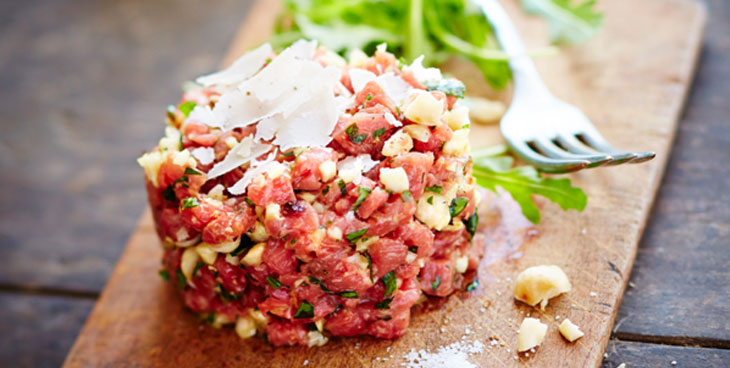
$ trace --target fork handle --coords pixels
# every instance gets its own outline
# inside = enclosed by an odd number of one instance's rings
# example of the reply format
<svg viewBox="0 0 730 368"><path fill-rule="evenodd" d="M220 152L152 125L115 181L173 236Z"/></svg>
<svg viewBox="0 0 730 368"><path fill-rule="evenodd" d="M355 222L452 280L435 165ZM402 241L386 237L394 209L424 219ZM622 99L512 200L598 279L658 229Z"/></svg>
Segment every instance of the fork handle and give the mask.
<svg viewBox="0 0 730 368"><path fill-rule="evenodd" d="M510 56L509 65L513 74L514 90L514 99L516 102L518 96L530 95L534 98L538 98L552 95L547 88L540 77L531 59L527 54L527 50L511 20L500 4L495 0L476 0L475 2L480 5L492 27L498 41L503 50ZM530 100L535 101L532 97Z"/></svg>

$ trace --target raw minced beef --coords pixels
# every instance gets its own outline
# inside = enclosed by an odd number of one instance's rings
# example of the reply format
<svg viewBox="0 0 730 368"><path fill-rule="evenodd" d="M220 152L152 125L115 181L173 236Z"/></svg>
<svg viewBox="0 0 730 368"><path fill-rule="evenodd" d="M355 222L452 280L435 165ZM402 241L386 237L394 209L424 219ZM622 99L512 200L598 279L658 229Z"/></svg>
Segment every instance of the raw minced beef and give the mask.
<svg viewBox="0 0 730 368"><path fill-rule="evenodd" d="M471 174L468 140L468 116L455 97L424 87L438 70L422 68L419 61L410 66L401 64L381 47L374 56L356 55L348 61L309 42L300 41L277 57L264 45L230 69L198 80L206 83L186 92L178 105L168 110L166 134L155 149L138 159L145 170L148 194L158 234L165 249L163 271L180 290L184 304L216 326L234 323L236 332L245 339L263 331L273 345L322 345L331 336L371 335L382 338L396 338L406 333L412 308L424 295L443 297L465 287L464 273L476 269L484 249L471 241L476 220L475 207L479 200ZM262 73L268 68L283 68L281 58L286 56L291 68L311 71L281 80L276 73ZM265 116L243 125L244 118L259 114L249 106L260 106ZM301 147L284 136L284 130L302 138ZM246 91L250 85L267 86L265 90ZM276 91L276 83L284 83L290 90ZM273 144L272 131L283 144ZM218 106L223 101L242 105ZM333 110L313 113L317 109Z"/></svg>

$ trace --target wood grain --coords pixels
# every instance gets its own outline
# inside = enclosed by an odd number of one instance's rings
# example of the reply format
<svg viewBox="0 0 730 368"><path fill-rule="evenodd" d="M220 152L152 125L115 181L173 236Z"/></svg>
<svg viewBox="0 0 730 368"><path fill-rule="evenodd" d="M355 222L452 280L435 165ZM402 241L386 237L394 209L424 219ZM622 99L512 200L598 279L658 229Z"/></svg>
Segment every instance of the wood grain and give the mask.
<svg viewBox="0 0 730 368"><path fill-rule="evenodd" d="M587 44L567 50L559 57L538 61L538 68L556 94L582 107L608 139L623 147L657 151L658 158L647 164L581 172L571 177L586 190L591 200L585 213L563 212L550 203L543 202L543 223L533 228L509 215L515 207L496 200L492 209L498 224L502 217L512 219L507 235L500 226L486 236L496 237L480 270L482 290L471 298L451 297L444 301L441 310L417 311L408 334L394 341L359 338L336 339L320 349L287 348L273 349L260 340L238 341L231 329L215 330L201 326L190 313L186 313L171 287L151 279L159 266L160 251L148 215L142 219L65 364L69 367L96 365L132 366L173 365L181 367L207 365L234 366L297 366L307 360L311 366L394 366L402 362L403 354L413 348L433 350L456 341L496 339L504 344L469 358L479 366L599 366L651 205L667 158L679 115L692 75L705 17L703 9L693 2L653 0L642 1L618 0L605 3L606 24L599 37ZM573 281L573 291L552 301L544 313L512 301L510 279L527 266L546 263L559 264ZM548 336L536 354L515 358L516 330L527 312L550 324ZM525 18L514 5L507 8L529 45L544 43L545 26L537 20ZM567 344L556 334L557 316L568 317L582 327L587 336L573 344ZM479 91L480 77L458 64L450 64L450 70L461 77L473 91ZM494 127L475 130L473 145L477 147L499 139ZM271 2L260 1L250 15L259 20L273 17L275 9L263 5ZM262 29L244 27L239 38L252 43L266 35ZM250 44L239 42L230 54L237 54ZM526 238L525 244L507 240Z"/></svg>
<svg viewBox="0 0 730 368"><path fill-rule="evenodd" d="M626 368L685 367L727 367L730 360L730 350L699 348L692 348L676 346L657 345L637 342L631 342L611 340L608 345L605 359L602 365L603 368L617 368L621 363L626 363ZM676 365L671 364L676 361Z"/></svg>

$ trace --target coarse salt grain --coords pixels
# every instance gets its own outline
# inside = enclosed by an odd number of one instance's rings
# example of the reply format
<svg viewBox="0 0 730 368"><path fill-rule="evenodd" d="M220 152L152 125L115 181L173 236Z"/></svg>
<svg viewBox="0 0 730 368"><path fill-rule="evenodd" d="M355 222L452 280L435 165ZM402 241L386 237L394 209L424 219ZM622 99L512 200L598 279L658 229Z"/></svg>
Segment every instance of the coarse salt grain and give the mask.
<svg viewBox="0 0 730 368"><path fill-rule="evenodd" d="M468 343L458 342L445 346L439 348L437 352L431 353L423 349L418 351L412 350L404 357L406 361L404 366L410 368L475 368L479 367L468 360L469 355L477 354L482 352L484 346L480 341L476 341L470 344Z"/></svg>

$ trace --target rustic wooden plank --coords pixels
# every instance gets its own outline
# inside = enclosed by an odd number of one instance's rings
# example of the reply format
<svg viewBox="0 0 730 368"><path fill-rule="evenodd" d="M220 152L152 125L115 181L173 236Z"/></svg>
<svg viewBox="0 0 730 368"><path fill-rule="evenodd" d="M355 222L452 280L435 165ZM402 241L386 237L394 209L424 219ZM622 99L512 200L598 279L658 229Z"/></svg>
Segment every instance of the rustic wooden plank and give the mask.
<svg viewBox="0 0 730 368"><path fill-rule="evenodd" d="M730 283L730 254L727 247L730 243L730 191L730 166L723 164L730 160L730 127L727 123L730 107L727 101L727 82L730 78L730 70L727 63L730 47L726 37L730 32L730 1L709 1L709 19L704 48L699 64L694 88L688 101L688 107L680 124L677 138L649 225L642 241L632 276L636 288L628 290L618 315L616 336L633 340L652 341L670 341L675 344L699 344L703 346L730 348L730 320L724 317L730 314Z"/></svg>
<svg viewBox="0 0 730 368"><path fill-rule="evenodd" d="M0 269L0 284L99 292L144 207L146 198L135 159L143 149L151 147L164 127L157 123L164 115L165 106L180 99L180 82L215 68L250 2L234 0L216 1L215 6L199 1L156 1L134 0L101 2L84 0L34 1L2 2L0 14L0 123L4 130L0 137L0 165L4 174L0 190L7 195L0 196L0 258L5 261Z"/></svg>
<svg viewBox="0 0 730 368"><path fill-rule="evenodd" d="M602 368L615 368L624 362L627 368L683 367L727 367L730 362L730 350L714 349L678 346L659 345L646 343L615 340L610 340L606 350L606 358L602 364Z"/></svg>
<svg viewBox="0 0 730 368"><path fill-rule="evenodd" d="M481 268L482 291L472 298L451 297L443 301L441 310L417 311L408 334L394 342L361 338L336 339L321 349L284 348L276 350L259 340L239 341L230 329L216 330L201 327L191 314L185 312L170 286L149 281L159 266L159 248L148 216L142 220L66 362L67 367L108 364L131 365L163 360L179 366L235 364L245 366L269 365L294 366L307 361L313 366L393 366L403 361L403 354L413 348L435 348L458 341L497 339L505 344L471 357L474 363L484 366L599 366L650 208L663 171L700 44L705 15L696 2L656 0L638 2L619 0L605 3L606 25L599 37L588 44L570 49L554 59L539 60L538 67L555 93L581 106L610 140L621 146L655 150L659 157L649 164L583 172L572 176L587 191L591 202L584 213L563 212L550 203L543 203L544 223L532 228L524 220L510 215L516 209L503 201L490 202L495 225L487 235L493 239ZM545 312L537 312L512 300L510 281L522 268L539 263L561 264L573 281L574 291L552 302ZM528 312L550 323L550 333L536 355L515 358L516 328ZM508 9L529 44L544 43L545 24L535 18L526 18L512 2ZM566 344L556 332L557 316L568 317L582 326L587 336L573 344ZM478 91L481 77L452 63L450 70L460 75L472 90ZM495 127L475 129L474 146L499 139ZM240 33L251 43L264 37L266 31L247 24ZM273 18L276 9L253 12L249 19ZM229 55L240 53L238 42ZM274 3L262 1L256 6L268 6Z"/></svg>
<svg viewBox="0 0 730 368"><path fill-rule="evenodd" d="M62 363L64 358L94 303L93 299L70 298L66 297L14 294L0 291L0 308L3 312L2 323L2 330L3 342L0 346L0 365L7 367L57 367Z"/></svg>

